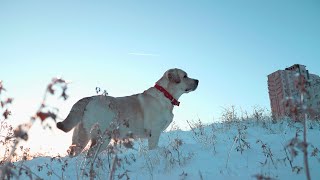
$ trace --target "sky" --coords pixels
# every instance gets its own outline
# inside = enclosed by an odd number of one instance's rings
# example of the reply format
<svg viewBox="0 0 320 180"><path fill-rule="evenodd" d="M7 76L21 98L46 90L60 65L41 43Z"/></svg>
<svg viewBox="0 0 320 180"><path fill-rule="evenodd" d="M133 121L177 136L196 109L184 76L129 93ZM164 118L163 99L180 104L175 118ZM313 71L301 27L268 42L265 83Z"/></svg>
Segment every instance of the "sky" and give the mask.
<svg viewBox="0 0 320 180"><path fill-rule="evenodd" d="M187 120L195 120L199 118L204 122L208 123L219 120L224 107L234 105L250 112L254 105L270 109L267 84L267 75L297 63L305 65L311 74L320 74L320 1L277 0L261 1L254 0L206 1L150 1L146 0L132 1L94 1L70 0L42 1L38 0L18 1L1 0L0 5L0 78L8 91L7 95L14 98L11 121L16 124L28 120L38 107L47 84L55 77L61 77L72 82L68 90L70 97L66 102L51 100L52 106L58 105L62 119L66 116L74 103L83 97L95 95L95 87L105 89L111 96L124 96L142 92L152 86L170 68L180 68L186 71L190 77L199 79L199 85L196 91L182 96L179 100L182 104L174 109L174 121L184 128Z"/></svg>

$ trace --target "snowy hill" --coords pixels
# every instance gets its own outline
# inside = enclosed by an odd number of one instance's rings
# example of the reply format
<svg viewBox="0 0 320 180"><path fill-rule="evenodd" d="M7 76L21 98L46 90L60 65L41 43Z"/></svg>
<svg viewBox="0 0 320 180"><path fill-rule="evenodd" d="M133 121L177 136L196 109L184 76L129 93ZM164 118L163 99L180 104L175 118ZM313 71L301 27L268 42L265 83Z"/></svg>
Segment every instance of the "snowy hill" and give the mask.
<svg viewBox="0 0 320 180"><path fill-rule="evenodd" d="M175 130L163 133L160 138L159 149L148 151L146 141L136 140L132 149L128 149L120 147L114 148L112 153L103 152L95 161L92 169L90 165L90 159L86 158L84 154L74 158L66 157L38 157L28 161L22 161L14 163L15 169L14 173L16 176L12 179L89 179L90 176L99 179L135 179L139 180L144 179L163 179L170 180L183 179L187 180L202 179L206 180L213 179L282 179L299 180L306 179L304 168L303 154L301 148L301 143L303 131L302 124L286 120L276 123L252 120L248 121L217 123L205 126L199 122L195 122L191 123L192 130L188 131ZM308 121L308 157L310 170L312 179L320 179L320 157L319 153L320 143L319 139L320 131L320 122Z"/></svg>

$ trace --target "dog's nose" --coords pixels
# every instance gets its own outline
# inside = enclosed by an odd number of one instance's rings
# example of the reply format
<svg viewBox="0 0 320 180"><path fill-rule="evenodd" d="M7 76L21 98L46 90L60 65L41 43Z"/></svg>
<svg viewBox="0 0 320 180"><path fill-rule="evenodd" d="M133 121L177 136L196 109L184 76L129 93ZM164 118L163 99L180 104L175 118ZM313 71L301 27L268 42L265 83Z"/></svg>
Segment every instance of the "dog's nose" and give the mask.
<svg viewBox="0 0 320 180"><path fill-rule="evenodd" d="M195 80L196 85L200 84L199 83L199 80Z"/></svg>

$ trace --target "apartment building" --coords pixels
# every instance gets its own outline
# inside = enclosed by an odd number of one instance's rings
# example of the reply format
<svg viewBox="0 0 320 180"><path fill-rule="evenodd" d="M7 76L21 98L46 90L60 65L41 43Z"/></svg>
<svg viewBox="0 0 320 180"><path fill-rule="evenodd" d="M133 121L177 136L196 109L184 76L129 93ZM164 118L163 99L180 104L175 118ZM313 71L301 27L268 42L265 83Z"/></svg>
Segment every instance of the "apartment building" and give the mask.
<svg viewBox="0 0 320 180"><path fill-rule="evenodd" d="M277 119L287 117L295 118L303 109L307 112L310 117L315 118L319 114L320 110L320 77L314 74L310 74L305 65L295 64L294 65L283 70L279 70L272 73L268 75L268 86L271 109L273 117ZM308 93L304 95L304 108L300 107L301 91L297 85L299 81L299 75L303 81L305 86Z"/></svg>

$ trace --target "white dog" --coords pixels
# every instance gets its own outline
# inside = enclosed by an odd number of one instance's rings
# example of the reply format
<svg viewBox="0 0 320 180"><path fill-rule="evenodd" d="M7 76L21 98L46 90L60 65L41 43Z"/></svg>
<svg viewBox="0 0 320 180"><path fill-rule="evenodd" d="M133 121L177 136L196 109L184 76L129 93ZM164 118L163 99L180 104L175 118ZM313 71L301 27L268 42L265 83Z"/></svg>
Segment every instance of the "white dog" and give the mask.
<svg viewBox="0 0 320 180"><path fill-rule="evenodd" d="M161 132L167 128L173 119L173 109L174 105L180 106L178 99L182 94L194 91L197 87L199 81L188 77L185 71L178 69L170 69L164 73L163 77L157 81L155 86L150 88L142 93L124 97L114 97L101 95L84 98L75 103L67 117L64 121L57 123L57 127L65 132L69 131L75 127L70 148L70 155L76 155L82 152L87 143L91 140L90 150L97 148L97 141L100 145L97 151L99 152L106 148L112 138L124 138L128 137L139 138L147 138L149 150L157 147ZM108 137L101 140L102 134Z"/></svg>

